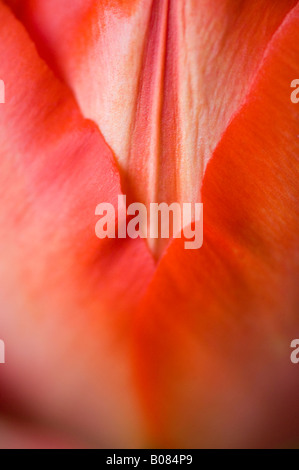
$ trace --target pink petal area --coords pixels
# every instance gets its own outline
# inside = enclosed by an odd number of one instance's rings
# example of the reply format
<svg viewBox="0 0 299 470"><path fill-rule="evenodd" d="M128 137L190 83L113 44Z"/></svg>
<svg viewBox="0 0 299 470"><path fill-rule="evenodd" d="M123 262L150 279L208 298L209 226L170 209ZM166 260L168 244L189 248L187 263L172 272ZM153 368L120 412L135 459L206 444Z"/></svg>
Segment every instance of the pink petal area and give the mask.
<svg viewBox="0 0 299 470"><path fill-rule="evenodd" d="M299 408L298 404L299 366L291 363L291 341L299 336L299 302L298 289L299 267L299 171L298 106L290 102L291 83L298 72L299 44L299 5L290 13L271 41L261 70L245 105L229 126L208 165L203 184L204 222L204 244L200 250L190 251L184 249L183 240L175 240L161 261L136 319L136 372L152 432L153 444L163 447L237 448L299 447Z"/></svg>
<svg viewBox="0 0 299 470"><path fill-rule="evenodd" d="M99 446L137 446L144 442L143 425L135 394L130 365L131 345L131 316L153 273L153 262L142 240L98 240L95 235L95 207L102 201L115 203L120 192L119 177L110 151L94 124L83 119L68 89L57 80L38 56L23 27L1 2L0 7L0 76L6 87L6 103L0 107L0 187L1 195L0 218L0 337L6 344L6 365L0 365L0 390L3 407L10 407L31 419L65 433L72 432L75 437Z"/></svg>

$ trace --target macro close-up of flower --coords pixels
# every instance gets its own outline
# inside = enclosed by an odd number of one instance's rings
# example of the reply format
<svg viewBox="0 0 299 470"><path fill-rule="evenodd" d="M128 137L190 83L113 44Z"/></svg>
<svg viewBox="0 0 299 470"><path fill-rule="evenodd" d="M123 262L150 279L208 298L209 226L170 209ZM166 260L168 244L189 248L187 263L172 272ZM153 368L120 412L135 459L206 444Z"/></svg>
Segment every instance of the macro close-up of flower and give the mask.
<svg viewBox="0 0 299 470"><path fill-rule="evenodd" d="M299 340L299 293L299 2L294 0L0 0L0 252L0 439L0 448L124 449L299 448ZM185 220L175 235L175 208L201 207L202 241L186 244L187 232L197 238L197 215ZM163 236L163 229L155 231L151 207L173 207L172 235ZM136 206L147 215L132 226Z"/></svg>

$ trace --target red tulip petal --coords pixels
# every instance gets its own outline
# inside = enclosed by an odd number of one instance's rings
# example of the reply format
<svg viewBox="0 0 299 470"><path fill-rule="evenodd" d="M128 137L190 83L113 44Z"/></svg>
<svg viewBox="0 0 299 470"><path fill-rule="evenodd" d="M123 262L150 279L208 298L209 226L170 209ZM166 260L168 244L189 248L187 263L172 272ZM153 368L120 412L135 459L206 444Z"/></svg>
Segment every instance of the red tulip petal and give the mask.
<svg viewBox="0 0 299 470"><path fill-rule="evenodd" d="M95 233L95 207L102 201L115 203L120 190L119 177L110 151L94 124L83 119L68 89L57 80L38 56L22 25L17 21L8 8L0 3L0 76L6 87L6 103L0 105L0 186L1 190L0 229L1 262L0 267L0 337L6 344L6 365L0 365L1 407L14 402L14 408L44 420L54 428L63 426L92 439L99 445L138 445L143 436L130 373L130 320L133 309L146 288L153 271L153 261L141 240L97 240Z"/></svg>
<svg viewBox="0 0 299 470"><path fill-rule="evenodd" d="M155 445L188 447L236 447L299 446L299 408L298 404L299 368L290 362L291 340L299 337L298 296L299 252L299 174L298 105L292 104L290 83L297 76L299 52L299 5L289 15L270 43L263 61L263 65L246 103L227 129L208 166L203 185L204 221L204 246L199 250L184 250L183 240L175 240L161 261L138 317L136 363L141 392L152 426Z"/></svg>
<svg viewBox="0 0 299 470"><path fill-rule="evenodd" d="M243 101L260 66L267 43L297 0L231 0L227 1L217 0L146 0L122 1L74 0L70 3L59 0L9 1L32 35L41 54L72 88L84 114L96 122L115 154L122 170L124 190L132 199L146 202L197 201L205 166L228 123ZM152 243L153 252L160 254L163 247Z"/></svg>

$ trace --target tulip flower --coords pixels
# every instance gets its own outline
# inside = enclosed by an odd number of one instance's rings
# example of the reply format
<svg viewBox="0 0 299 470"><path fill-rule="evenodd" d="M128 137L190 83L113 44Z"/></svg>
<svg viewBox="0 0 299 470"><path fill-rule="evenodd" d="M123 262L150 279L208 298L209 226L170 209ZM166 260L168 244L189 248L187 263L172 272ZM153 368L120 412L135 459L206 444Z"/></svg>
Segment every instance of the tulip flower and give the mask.
<svg viewBox="0 0 299 470"><path fill-rule="evenodd" d="M299 273L299 174L298 105L291 100L291 83L298 78L299 2L294 0L8 0L0 2L0 78L5 85L5 103L0 104L0 248L0 338L5 342L5 364L0 364L0 447L95 447L250 448L299 446L298 368L290 359L292 340L299 337L298 277ZM117 206L118 196L125 193L128 203L204 203L203 247L186 251L183 239L97 238L95 208L103 202Z"/></svg>

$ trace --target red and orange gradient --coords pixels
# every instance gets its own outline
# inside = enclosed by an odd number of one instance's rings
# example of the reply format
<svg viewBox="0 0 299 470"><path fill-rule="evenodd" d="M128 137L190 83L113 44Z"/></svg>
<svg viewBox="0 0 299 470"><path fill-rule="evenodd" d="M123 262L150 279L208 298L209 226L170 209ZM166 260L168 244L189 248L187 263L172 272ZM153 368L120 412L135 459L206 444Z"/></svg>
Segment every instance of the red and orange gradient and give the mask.
<svg viewBox="0 0 299 470"><path fill-rule="evenodd" d="M6 103L0 107L0 248L0 335L6 346L6 364L0 367L0 447L172 447L176 448L241 447L297 447L299 440L299 367L290 362L290 341L299 335L298 281L299 269L299 171L298 108L290 101L290 84L298 75L299 43L299 2L292 0L9 0L0 2L0 77L6 85ZM182 240L163 241L120 239L98 240L95 235L95 208L101 201L115 204L122 191L130 202L204 202L204 246L199 250L185 251Z"/></svg>

